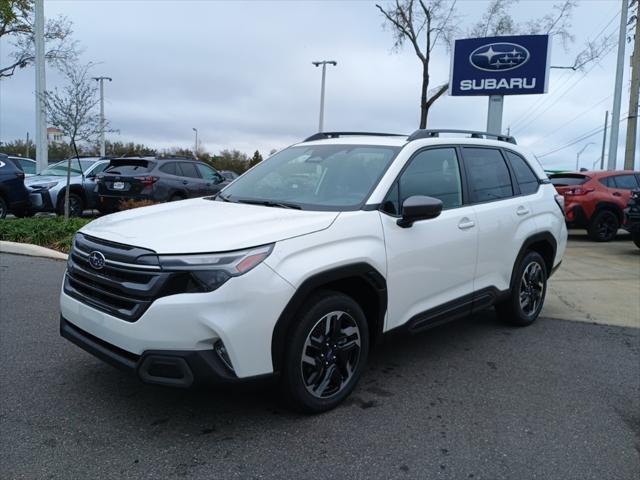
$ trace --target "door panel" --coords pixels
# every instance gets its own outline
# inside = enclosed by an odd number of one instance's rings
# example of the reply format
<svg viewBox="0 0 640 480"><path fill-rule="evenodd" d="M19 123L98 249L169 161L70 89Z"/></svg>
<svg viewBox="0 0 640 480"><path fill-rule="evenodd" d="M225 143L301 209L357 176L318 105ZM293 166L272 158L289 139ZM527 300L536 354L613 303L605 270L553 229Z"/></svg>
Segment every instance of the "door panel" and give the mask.
<svg viewBox="0 0 640 480"><path fill-rule="evenodd" d="M412 157L385 199L381 215L387 254L388 319L387 328L392 328L403 324L426 311L472 293L476 259L477 233L475 213L472 206L463 206L461 172L455 147L439 147L421 150ZM404 199L418 195L428 196L442 200L443 210L439 216L433 219L418 221L408 228L403 228L397 225Z"/></svg>
<svg viewBox="0 0 640 480"><path fill-rule="evenodd" d="M472 206L443 211L436 219L415 222L411 228L402 228L397 225L397 218L381 213L387 256L388 320L387 330L402 325L417 315L445 303L472 293L476 258L478 228L475 227L476 219Z"/></svg>

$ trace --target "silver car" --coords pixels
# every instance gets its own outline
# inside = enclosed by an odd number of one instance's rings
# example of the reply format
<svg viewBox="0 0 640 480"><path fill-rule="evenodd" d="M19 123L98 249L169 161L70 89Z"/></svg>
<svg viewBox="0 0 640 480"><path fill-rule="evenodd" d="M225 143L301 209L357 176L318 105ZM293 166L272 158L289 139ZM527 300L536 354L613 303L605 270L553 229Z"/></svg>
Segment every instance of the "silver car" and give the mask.
<svg viewBox="0 0 640 480"><path fill-rule="evenodd" d="M39 174L31 176L25 180L25 184L30 191L31 214L38 212L54 212L60 215L64 214L64 202L68 164L68 160L64 160L50 166ZM107 167L109 160L95 157L71 158L69 207L71 216L81 216L84 210L97 208L97 199L95 177Z"/></svg>

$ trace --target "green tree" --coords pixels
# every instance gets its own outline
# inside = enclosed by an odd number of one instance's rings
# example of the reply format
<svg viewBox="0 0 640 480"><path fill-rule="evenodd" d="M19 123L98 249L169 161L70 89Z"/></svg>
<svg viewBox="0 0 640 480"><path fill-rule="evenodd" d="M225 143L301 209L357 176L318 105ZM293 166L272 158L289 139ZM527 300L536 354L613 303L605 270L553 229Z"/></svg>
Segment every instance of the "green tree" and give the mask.
<svg viewBox="0 0 640 480"><path fill-rule="evenodd" d="M256 150L254 154L249 163L249 168L253 167L254 166L263 161L263 157L262 156L258 150Z"/></svg>

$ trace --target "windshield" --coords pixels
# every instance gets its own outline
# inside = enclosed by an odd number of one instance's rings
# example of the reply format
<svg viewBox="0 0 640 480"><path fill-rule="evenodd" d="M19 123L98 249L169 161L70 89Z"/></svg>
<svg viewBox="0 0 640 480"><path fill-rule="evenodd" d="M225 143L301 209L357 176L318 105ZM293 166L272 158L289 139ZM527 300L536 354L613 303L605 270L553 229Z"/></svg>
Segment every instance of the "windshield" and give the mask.
<svg viewBox="0 0 640 480"><path fill-rule="evenodd" d="M68 160L65 160L52 165L47 168L41 172L41 175L46 176L67 176L67 170ZM86 172L93 164L94 166L95 161L92 161L80 159L80 160L73 158L71 161L71 175L79 175L83 172ZM80 167L83 167L81 172Z"/></svg>
<svg viewBox="0 0 640 480"><path fill-rule="evenodd" d="M401 147L352 145L317 145L291 147L274 155L237 179L224 190L221 196L224 200L249 203L285 204L299 208L311 210L354 210L359 208L367 198Z"/></svg>

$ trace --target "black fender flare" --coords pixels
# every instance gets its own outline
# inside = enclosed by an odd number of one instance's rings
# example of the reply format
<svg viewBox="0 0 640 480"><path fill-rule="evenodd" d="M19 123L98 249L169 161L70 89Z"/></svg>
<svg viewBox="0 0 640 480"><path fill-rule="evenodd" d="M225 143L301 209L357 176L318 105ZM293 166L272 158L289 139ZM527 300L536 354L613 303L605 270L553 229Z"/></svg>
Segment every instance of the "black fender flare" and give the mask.
<svg viewBox="0 0 640 480"><path fill-rule="evenodd" d="M384 329L384 319L387 308L387 294L386 279L376 268L365 262L361 262L337 267L315 274L305 280L298 288L280 315L273 330L271 345L272 362L274 372L279 372L283 363L287 342L287 337L295 320L295 315L309 296L314 292L325 287L329 289L338 282L350 279L357 279L363 281L370 287L370 291L376 293L375 318L367 318L370 324L375 322L371 332L373 338L378 338Z"/></svg>
<svg viewBox="0 0 640 480"><path fill-rule="evenodd" d="M598 212L602 210L609 210L613 212L617 215L620 224L622 224L624 216L623 209L620 208L620 206L612 202L602 201L596 204L592 217Z"/></svg>
<svg viewBox="0 0 640 480"><path fill-rule="evenodd" d="M557 242L555 237L549 232L545 231L533 235L527 238L523 243L517 256L513 266L510 281L510 290L514 289L515 273L517 268L524 257L527 251L531 250L531 247L536 244L544 243L548 244L551 249L551 259L546 262L547 275L550 275L557 250Z"/></svg>

